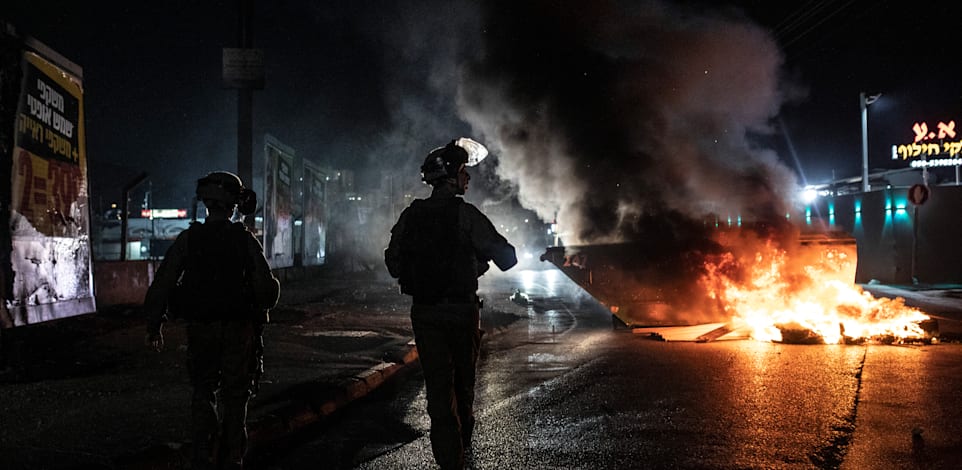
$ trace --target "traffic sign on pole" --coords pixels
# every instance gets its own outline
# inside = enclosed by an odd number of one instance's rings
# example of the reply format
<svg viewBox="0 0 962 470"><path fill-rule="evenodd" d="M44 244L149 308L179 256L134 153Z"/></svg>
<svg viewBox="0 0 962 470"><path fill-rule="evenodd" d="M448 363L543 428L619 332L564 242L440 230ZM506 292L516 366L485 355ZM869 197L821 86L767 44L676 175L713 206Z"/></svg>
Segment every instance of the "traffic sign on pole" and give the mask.
<svg viewBox="0 0 962 470"><path fill-rule="evenodd" d="M915 184L909 189L908 194L908 198L910 202L917 206L924 204L927 200L929 196L929 188L922 184Z"/></svg>

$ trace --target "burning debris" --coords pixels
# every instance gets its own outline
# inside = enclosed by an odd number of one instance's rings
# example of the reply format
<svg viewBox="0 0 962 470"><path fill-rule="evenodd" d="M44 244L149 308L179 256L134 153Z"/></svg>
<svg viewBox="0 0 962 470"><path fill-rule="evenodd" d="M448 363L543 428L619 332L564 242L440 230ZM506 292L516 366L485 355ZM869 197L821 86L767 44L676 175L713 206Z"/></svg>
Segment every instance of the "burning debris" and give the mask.
<svg viewBox="0 0 962 470"><path fill-rule="evenodd" d="M853 283L857 257L853 244L847 245L829 238L822 238L821 243L805 238L791 250L768 240L743 237L736 241L728 240L732 251L716 256L709 256L705 262L705 273L699 283L732 319L732 324L748 330L751 337L759 340L809 344L832 344L871 341L885 343L923 340L931 337L931 323L924 324L930 318L917 309L905 306L903 299L875 298Z"/></svg>
<svg viewBox="0 0 962 470"><path fill-rule="evenodd" d="M740 338L801 344L853 344L872 342L887 344L931 340L938 335L936 322L918 310L905 306L903 299L874 298L854 283L857 254L854 239L847 234L835 232L799 234L788 225L774 229L770 226L714 231L702 244L686 243L689 247L700 246L698 250L676 251L659 242L585 246L550 249L543 258L552 262L610 309L614 316L634 328L634 332L670 341L710 341ZM564 256L568 250L578 254ZM670 334L664 326L673 326Z"/></svg>

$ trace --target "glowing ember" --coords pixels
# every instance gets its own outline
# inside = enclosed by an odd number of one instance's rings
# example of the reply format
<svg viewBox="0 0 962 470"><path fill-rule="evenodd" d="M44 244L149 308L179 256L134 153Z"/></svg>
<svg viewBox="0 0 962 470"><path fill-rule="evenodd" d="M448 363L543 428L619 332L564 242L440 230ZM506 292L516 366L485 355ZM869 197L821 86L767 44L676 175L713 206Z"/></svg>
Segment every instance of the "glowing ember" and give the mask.
<svg viewBox="0 0 962 470"><path fill-rule="evenodd" d="M832 344L860 340L897 341L920 339L926 335L919 323L930 318L919 310L905 306L903 299L877 299L854 284L854 252L850 255L843 249L835 247L789 253L769 241L755 243L741 254L731 252L712 257L705 264L706 272L701 281L711 299L717 301L736 327L747 328L754 339L767 341L822 342Z"/></svg>

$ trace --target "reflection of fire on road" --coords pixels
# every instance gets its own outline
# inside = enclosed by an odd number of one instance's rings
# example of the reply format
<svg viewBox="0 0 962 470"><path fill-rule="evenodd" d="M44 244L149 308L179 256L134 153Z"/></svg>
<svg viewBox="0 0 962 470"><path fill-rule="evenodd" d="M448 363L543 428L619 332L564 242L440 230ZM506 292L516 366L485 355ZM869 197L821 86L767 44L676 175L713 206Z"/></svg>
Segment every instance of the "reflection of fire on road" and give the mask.
<svg viewBox="0 0 962 470"><path fill-rule="evenodd" d="M747 330L747 334L756 340L830 344L865 341L896 342L925 339L926 334L921 325L930 318L915 308L905 307L903 299L876 299L853 283L855 267L854 245L836 245L803 239L799 246L806 247L792 253L777 247L771 240L751 240L729 252L708 257L705 262L705 272L700 283L731 317L730 328Z"/></svg>

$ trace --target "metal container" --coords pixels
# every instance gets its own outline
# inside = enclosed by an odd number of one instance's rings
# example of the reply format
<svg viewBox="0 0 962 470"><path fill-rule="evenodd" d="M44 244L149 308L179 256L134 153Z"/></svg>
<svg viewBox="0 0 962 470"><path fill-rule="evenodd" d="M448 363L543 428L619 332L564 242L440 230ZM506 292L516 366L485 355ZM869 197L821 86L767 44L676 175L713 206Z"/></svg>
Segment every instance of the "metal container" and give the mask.
<svg viewBox="0 0 962 470"><path fill-rule="evenodd" d="M656 239L613 244L584 245L563 247L549 247L540 259L554 265L607 308L617 320L630 327L674 325L691 325L727 321L729 317L699 282L706 272L705 263L708 258L729 252L728 246L740 237L759 237L758 227L735 227L710 231L700 238L691 238L681 241L673 239ZM845 232L828 230L813 230L802 233L796 232L785 238L791 241L788 256L832 271L838 279L854 283L857 260L856 240Z"/></svg>

